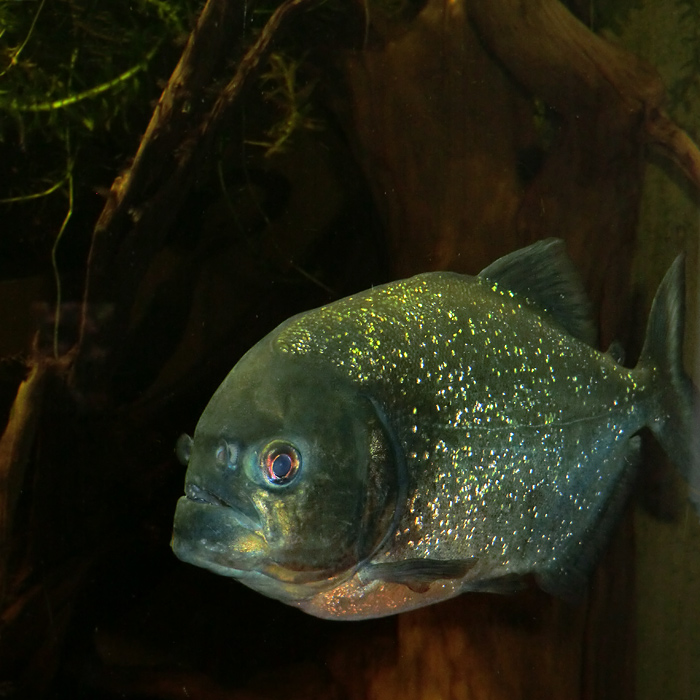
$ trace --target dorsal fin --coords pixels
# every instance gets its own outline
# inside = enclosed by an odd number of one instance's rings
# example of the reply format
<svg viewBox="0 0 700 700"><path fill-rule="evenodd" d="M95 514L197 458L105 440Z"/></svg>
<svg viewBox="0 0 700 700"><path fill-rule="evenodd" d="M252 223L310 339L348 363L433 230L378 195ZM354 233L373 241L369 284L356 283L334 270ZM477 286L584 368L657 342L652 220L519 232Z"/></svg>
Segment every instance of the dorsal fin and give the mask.
<svg viewBox="0 0 700 700"><path fill-rule="evenodd" d="M492 281L518 295L524 297L552 316L554 320L573 336L591 345L596 346L597 333L592 320L591 307L577 272L565 251L565 245L561 239L549 238L537 242L500 258L481 271L478 276Z"/></svg>

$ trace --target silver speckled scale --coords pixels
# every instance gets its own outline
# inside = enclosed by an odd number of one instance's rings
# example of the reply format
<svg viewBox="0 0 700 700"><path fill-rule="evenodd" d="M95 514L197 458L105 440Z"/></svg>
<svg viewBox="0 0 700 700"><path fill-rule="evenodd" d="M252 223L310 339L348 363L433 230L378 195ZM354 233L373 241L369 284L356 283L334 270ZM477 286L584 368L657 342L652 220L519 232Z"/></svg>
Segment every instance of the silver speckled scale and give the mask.
<svg viewBox="0 0 700 700"><path fill-rule="evenodd" d="M625 475L637 442L629 439L647 420L639 386L648 382L648 369L630 370L569 334L531 302L487 279L447 273L427 273L344 299L289 321L277 336L276 345L282 352L311 355L334 365L365 389L380 406L403 455L407 485L407 505L392 534L372 560L374 564L420 560L473 561L460 580L436 581L431 590L412 590L404 585L390 585L403 610L468 590L498 589L501 578L510 588L514 577L534 572L543 587L565 595L580 584L578 574L571 580L573 562L582 576L588 573L594 530L611 504L610 496L629 482ZM328 606L342 615L343 606L350 606L355 617L366 608L371 617L390 600L385 581L363 581L362 571L343 588L302 603L301 607Z"/></svg>

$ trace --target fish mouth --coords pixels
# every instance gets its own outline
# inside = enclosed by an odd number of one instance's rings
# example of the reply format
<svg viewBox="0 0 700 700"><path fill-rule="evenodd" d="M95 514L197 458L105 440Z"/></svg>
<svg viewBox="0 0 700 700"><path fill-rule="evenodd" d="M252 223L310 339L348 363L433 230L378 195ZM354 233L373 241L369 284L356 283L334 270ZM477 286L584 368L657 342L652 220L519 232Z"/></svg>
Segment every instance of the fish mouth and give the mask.
<svg viewBox="0 0 700 700"><path fill-rule="evenodd" d="M188 500L198 504L226 508L231 511L236 521L245 529L255 532L260 532L262 524L257 510L252 502L249 504L249 508L246 509L243 504L235 503L227 500L207 489L194 483L190 482L185 485L185 495Z"/></svg>

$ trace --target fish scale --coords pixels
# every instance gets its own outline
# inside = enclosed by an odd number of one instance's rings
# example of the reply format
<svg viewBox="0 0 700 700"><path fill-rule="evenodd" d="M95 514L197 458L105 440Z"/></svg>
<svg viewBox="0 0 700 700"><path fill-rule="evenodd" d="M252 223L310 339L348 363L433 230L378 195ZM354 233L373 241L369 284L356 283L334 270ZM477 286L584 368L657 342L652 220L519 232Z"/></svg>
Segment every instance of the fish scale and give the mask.
<svg viewBox="0 0 700 700"><path fill-rule="evenodd" d="M212 397L191 438L180 439L178 448L188 465L184 496L176 509L173 548L181 559L234 578L259 591L321 617L355 619L388 615L444 600L467 590L509 592L531 577L546 591L568 598L580 593L621 511L636 471L640 429L649 426L694 489L700 482L697 427L698 393L681 367L684 294L682 260L673 264L657 292L640 361L634 369L625 368L610 354L597 351L585 295L560 241L549 239L501 258L475 277L437 271L383 285L293 317L268 334L239 361Z"/></svg>
<svg viewBox="0 0 700 700"><path fill-rule="evenodd" d="M410 506L402 517L381 561L402 561L406 556L443 558L479 556L483 563L491 559L491 550L503 573L522 573L562 552L563 544L572 537L571 523L583 518L595 522L599 514L591 506L615 483L617 474L587 468L600 449L595 446L607 436L638 431L644 420L633 416L638 383L633 373L577 339L562 335L556 324L547 325L540 313L488 280L466 286L459 275L429 273L343 300L291 320L277 337L276 345L282 352L315 356L333 364L378 397L386 413L393 416L396 434L405 455ZM539 540L526 558L511 553L531 540L535 531ZM582 436L571 439L574 424L580 423ZM405 324L415 324L412 335L404 330ZM451 308L445 309L443 299L450 299ZM549 511L537 507L540 503L548 503ZM507 514L518 512L514 522Z"/></svg>

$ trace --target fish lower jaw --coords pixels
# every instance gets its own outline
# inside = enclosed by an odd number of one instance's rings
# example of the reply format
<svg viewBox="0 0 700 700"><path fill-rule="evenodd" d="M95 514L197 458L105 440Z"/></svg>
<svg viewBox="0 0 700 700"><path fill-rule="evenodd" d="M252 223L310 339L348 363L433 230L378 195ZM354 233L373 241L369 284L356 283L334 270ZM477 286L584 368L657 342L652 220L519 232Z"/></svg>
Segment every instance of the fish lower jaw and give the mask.
<svg viewBox="0 0 700 700"><path fill-rule="evenodd" d="M259 566L258 557L251 557L249 553L244 553L239 557L227 547L206 538L197 538L174 535L171 545L174 553L182 561L211 571L216 574L228 577L237 578L249 571L253 571Z"/></svg>

